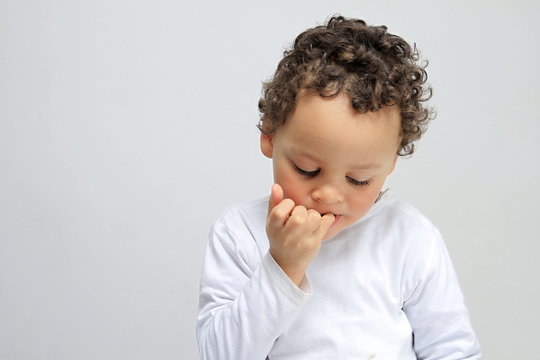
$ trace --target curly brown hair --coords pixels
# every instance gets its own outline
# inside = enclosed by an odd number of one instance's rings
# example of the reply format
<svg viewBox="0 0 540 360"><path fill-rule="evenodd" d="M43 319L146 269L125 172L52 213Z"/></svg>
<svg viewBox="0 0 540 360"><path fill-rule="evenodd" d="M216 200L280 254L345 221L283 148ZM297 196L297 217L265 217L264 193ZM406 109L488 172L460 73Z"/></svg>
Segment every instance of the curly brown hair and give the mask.
<svg viewBox="0 0 540 360"><path fill-rule="evenodd" d="M419 52L400 37L387 32L387 26L371 26L361 19L348 19L341 16L333 16L326 24L306 30L297 37L291 50L285 51L272 80L263 83L263 94L258 103L262 121L257 125L262 134L272 134L283 124L294 109L298 95L304 89L324 97L332 97L345 90L350 98L354 109L359 112L376 111L382 107L397 105L401 115L401 142L398 153L400 156L411 155L414 151L414 143L426 131L428 122L435 117L434 111L423 104L432 96L432 88L426 85L427 75L425 69L427 62L423 65L418 64Z"/></svg>

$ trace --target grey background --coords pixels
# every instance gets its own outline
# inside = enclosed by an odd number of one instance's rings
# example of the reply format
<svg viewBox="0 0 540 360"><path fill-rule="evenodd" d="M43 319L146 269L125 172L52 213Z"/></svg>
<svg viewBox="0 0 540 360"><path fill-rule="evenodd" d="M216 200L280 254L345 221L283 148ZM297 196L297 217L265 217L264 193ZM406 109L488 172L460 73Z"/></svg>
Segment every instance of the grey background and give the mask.
<svg viewBox="0 0 540 360"><path fill-rule="evenodd" d="M416 43L430 63L428 70L438 116L412 158L402 159L388 183L396 195L418 207L440 227L450 249L486 359L532 359L537 355L540 291L538 256L539 150L536 141L540 132L539 88L539 3L530 1L228 1L50 1L0 0L0 359L196 359L195 325L199 279L208 228L224 206L267 195L272 181L270 163L258 151L257 108L261 81L271 76L283 50L298 33L338 13L389 26L390 31Z"/></svg>

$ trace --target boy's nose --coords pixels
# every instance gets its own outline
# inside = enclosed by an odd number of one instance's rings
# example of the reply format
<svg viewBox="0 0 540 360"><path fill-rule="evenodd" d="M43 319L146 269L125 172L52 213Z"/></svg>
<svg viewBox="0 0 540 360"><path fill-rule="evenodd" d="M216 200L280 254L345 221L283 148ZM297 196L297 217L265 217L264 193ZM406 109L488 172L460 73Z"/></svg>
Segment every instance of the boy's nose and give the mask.
<svg viewBox="0 0 540 360"><path fill-rule="evenodd" d="M333 204L338 203L344 201L343 196L339 190L335 187L330 185L323 185L318 187L313 190L312 195L313 200L319 203L328 204Z"/></svg>

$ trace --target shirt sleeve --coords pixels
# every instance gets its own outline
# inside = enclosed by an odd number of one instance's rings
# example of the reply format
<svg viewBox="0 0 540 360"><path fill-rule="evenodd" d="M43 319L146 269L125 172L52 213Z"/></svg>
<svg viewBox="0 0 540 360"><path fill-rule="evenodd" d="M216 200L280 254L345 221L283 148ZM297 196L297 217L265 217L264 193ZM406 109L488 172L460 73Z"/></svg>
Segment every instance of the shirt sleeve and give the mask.
<svg viewBox="0 0 540 360"><path fill-rule="evenodd" d="M211 228L200 285L199 313L197 323L197 337L201 359L206 360L265 360L275 341L286 328L303 303L310 297L311 288L307 277L298 288L280 268L268 252L261 259L253 239L249 239L249 231L241 238L219 221Z"/></svg>
<svg viewBox="0 0 540 360"><path fill-rule="evenodd" d="M470 322L468 313L455 271L441 235L438 230L434 228L431 238L427 243L417 242L412 244L409 250L407 270L406 274L409 278L407 286L408 294L403 305L403 309L407 316L412 327L414 336L414 348L418 359L440 360L481 359L480 347Z"/></svg>

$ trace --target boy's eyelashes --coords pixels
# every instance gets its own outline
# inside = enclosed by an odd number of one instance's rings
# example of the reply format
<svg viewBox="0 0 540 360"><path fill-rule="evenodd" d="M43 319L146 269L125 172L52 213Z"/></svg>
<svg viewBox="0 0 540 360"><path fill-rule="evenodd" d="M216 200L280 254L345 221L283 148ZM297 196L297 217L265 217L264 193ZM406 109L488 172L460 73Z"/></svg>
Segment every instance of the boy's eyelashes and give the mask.
<svg viewBox="0 0 540 360"><path fill-rule="evenodd" d="M297 164L293 164L293 166L296 172L303 176L310 178L312 178L316 176L320 173L321 169L319 169L311 171L304 170L296 165ZM347 180L352 184L356 186L366 186L370 184L370 180L362 180L362 181L346 176Z"/></svg>
<svg viewBox="0 0 540 360"><path fill-rule="evenodd" d="M359 186L366 186L370 184L370 180L364 180L360 181L349 177L346 178L354 185Z"/></svg>
<svg viewBox="0 0 540 360"><path fill-rule="evenodd" d="M297 166L298 165L293 164L295 170L301 175L308 177L313 177L317 176L320 172L320 169L309 171L304 170Z"/></svg>

